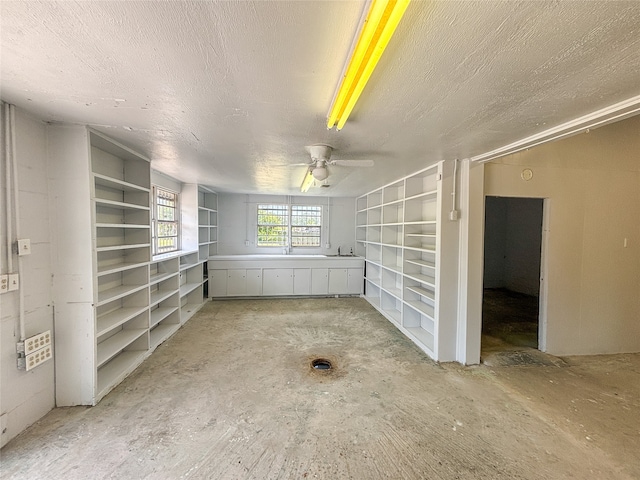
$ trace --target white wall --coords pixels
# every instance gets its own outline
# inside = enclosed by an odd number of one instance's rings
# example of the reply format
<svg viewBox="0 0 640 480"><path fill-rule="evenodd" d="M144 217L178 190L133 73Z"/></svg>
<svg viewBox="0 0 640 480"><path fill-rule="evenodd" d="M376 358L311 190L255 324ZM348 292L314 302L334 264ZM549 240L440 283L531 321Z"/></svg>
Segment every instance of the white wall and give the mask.
<svg viewBox="0 0 640 480"><path fill-rule="evenodd" d="M32 255L22 257L23 270L21 274L20 285L24 292L25 320L27 337L49 330L53 331L53 318L51 302L51 251L48 201L46 146L46 131L44 123L16 110L16 154L18 165L20 237L31 239ZM1 441L3 445L54 407L54 363L50 361L28 372L18 370L16 366L16 344L19 340L19 310L18 291L0 294L0 318L1 322L0 349L0 413L2 417L2 430ZM0 253L2 273L7 273L7 251L6 247L7 223L5 207L5 151L3 138L2 147L0 222L2 235ZM17 256L13 255L13 271L17 272Z"/></svg>
<svg viewBox="0 0 640 480"><path fill-rule="evenodd" d="M219 227L218 248L218 254L246 254L269 253L282 253L282 248L268 248L256 246L257 231L257 203L287 203L287 196L255 195L248 195L224 193L218 193L218 223ZM355 249L355 198L336 198L300 196L291 198L291 204L323 205L323 219L321 248L305 248L295 247L291 253L296 254L336 254L340 245L342 254L350 253L351 249ZM330 243L330 249L325 248L326 243ZM245 246L245 240L249 240L249 246ZM329 201L330 209L326 208Z"/></svg>
<svg viewBox="0 0 640 480"><path fill-rule="evenodd" d="M547 219L546 270L542 274L547 292L546 329L546 351L556 355L611 353L640 351L640 154L640 115L590 132L514 154L485 165L485 195L548 198ZM523 168L533 169L533 177L529 182L520 178Z"/></svg>

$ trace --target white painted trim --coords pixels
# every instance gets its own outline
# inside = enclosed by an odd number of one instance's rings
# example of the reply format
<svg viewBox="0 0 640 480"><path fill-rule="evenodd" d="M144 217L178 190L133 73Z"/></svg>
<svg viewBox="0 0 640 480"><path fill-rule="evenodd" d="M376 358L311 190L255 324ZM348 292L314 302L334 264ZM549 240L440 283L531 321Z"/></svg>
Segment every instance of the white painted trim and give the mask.
<svg viewBox="0 0 640 480"><path fill-rule="evenodd" d="M548 283L546 277L548 270L547 258L549 234L550 230L549 226L550 200L548 197L543 200L543 217L541 249L540 275L539 302L538 349L545 353L547 349L547 313Z"/></svg>
<svg viewBox="0 0 640 480"><path fill-rule="evenodd" d="M457 337L456 340L456 360L463 364L467 364L467 344L469 340L467 335L468 323L467 311L468 307L468 278L469 266L468 262L469 254L469 222L470 218L469 211L469 160L466 159L461 162L460 175L460 193L459 200L461 212L459 227L459 248L458 273Z"/></svg>
<svg viewBox="0 0 640 480"><path fill-rule="evenodd" d="M466 365L480 363L482 312L483 269L484 232L484 165L475 165L468 159L461 161L460 170L460 196L459 203L461 211L460 221L458 291L457 347L456 361Z"/></svg>
<svg viewBox="0 0 640 480"><path fill-rule="evenodd" d="M640 113L640 95L604 108L536 134L488 152L470 158L471 162L485 162L546 143L560 139L630 117Z"/></svg>

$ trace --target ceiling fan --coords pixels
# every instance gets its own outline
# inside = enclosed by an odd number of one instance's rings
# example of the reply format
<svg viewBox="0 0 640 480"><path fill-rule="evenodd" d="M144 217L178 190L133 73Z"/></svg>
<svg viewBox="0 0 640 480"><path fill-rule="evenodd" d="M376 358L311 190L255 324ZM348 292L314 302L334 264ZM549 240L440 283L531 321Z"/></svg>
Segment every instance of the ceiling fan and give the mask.
<svg viewBox="0 0 640 480"><path fill-rule="evenodd" d="M374 166L373 160L349 160L331 159L333 147L323 144L317 144L305 147L309 153L311 158L311 162L297 165L305 165L309 167L306 173L301 187L301 191L306 192L309 188L314 179L320 181L324 180L329 176L328 165L352 167L370 167Z"/></svg>

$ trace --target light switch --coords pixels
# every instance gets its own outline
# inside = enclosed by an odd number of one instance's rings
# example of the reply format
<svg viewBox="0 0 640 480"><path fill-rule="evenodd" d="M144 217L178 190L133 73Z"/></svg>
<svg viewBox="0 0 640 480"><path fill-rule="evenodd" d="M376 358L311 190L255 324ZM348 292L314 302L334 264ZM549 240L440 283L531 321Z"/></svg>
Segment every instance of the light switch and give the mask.
<svg viewBox="0 0 640 480"><path fill-rule="evenodd" d="M18 242L18 255L22 256L23 255L27 255L31 254L31 252L30 239L19 239Z"/></svg>

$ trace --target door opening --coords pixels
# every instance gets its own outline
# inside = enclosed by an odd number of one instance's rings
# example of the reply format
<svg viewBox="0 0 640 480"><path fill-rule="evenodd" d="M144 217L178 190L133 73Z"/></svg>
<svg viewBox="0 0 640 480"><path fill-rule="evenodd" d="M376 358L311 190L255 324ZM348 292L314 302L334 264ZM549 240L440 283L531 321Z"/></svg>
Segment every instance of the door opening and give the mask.
<svg viewBox="0 0 640 480"><path fill-rule="evenodd" d="M488 354L498 351L537 349L545 343L541 335L540 320L541 290L540 286L543 231L543 199L487 196L485 200L485 227L481 357L485 359Z"/></svg>

